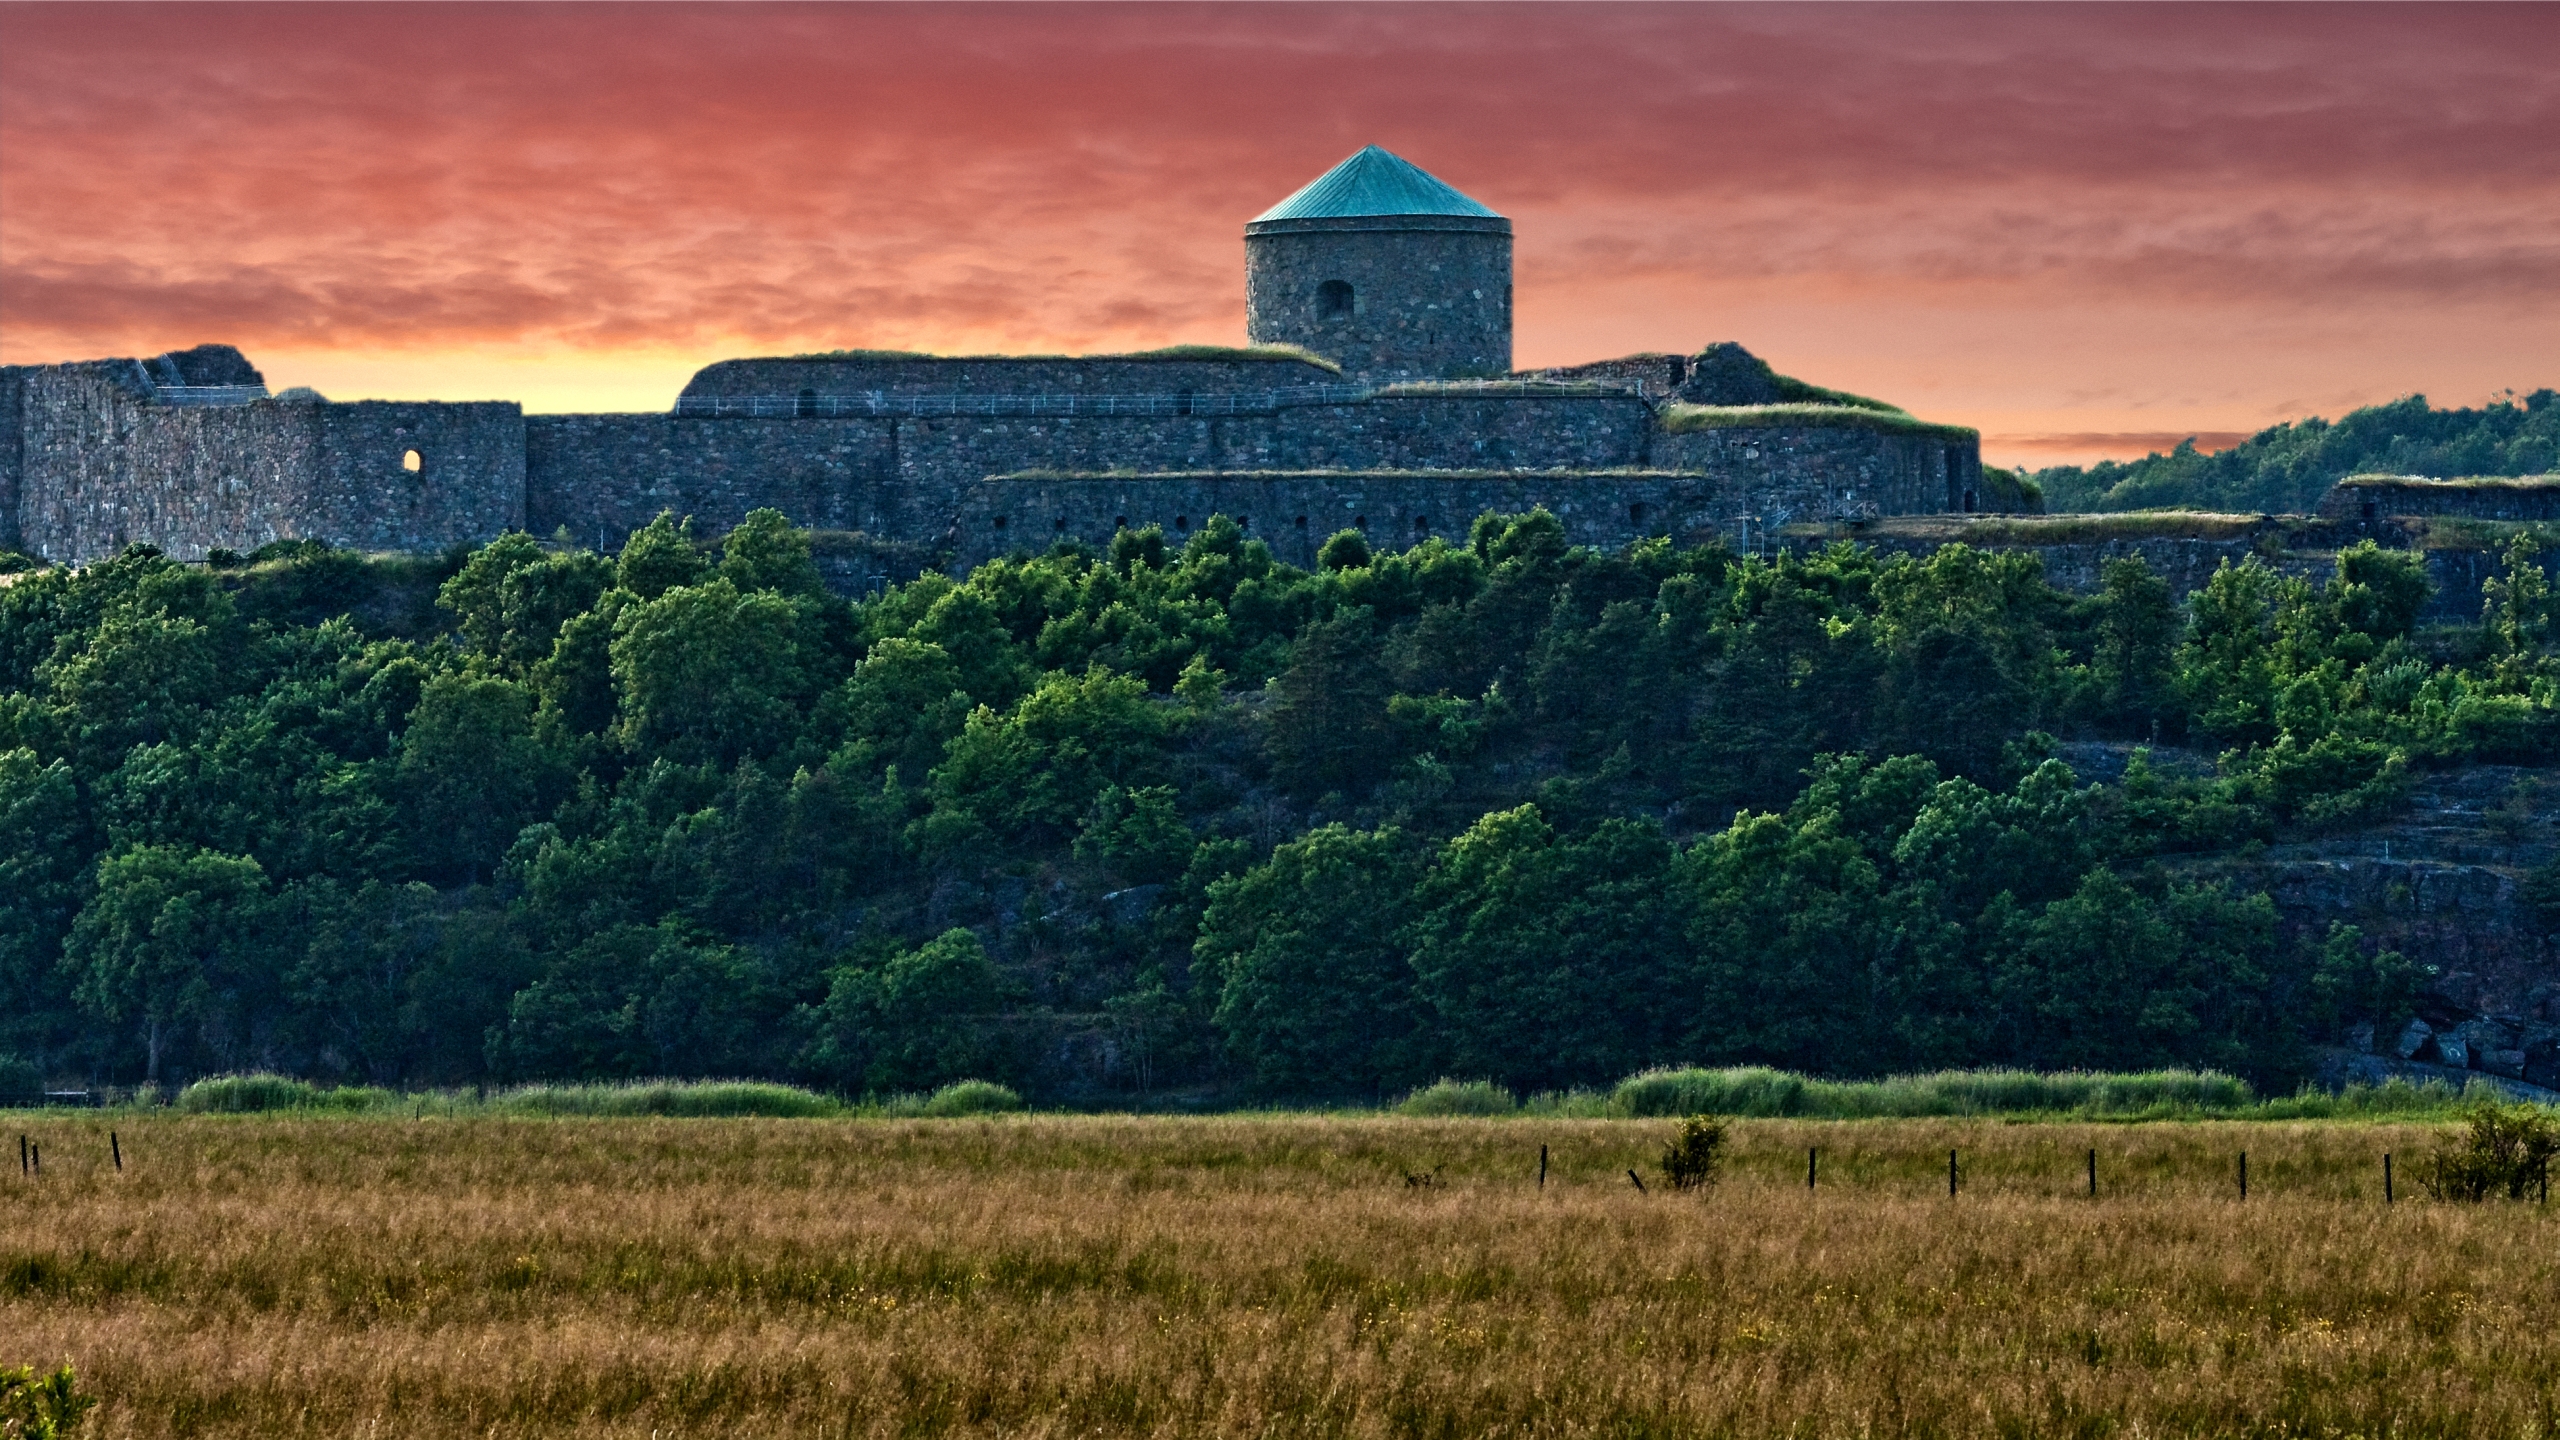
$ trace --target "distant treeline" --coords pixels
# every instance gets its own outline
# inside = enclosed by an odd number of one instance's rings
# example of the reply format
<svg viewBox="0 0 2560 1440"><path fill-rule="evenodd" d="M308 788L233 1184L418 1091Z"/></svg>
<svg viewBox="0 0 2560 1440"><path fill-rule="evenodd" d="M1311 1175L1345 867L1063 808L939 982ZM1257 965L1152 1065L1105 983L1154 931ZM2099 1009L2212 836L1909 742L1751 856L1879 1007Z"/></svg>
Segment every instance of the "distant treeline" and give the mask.
<svg viewBox="0 0 2560 1440"><path fill-rule="evenodd" d="M131 1083L248 1070L395 1087L693 1075L787 1080L849 1095L919 1093L974 1076L1043 1100L1187 1086L1266 1097L1382 1098L1450 1073L1530 1092L1600 1084L1661 1063L1762 1064L1839 1077L1956 1067L2215 1068L2288 1089L2311 1043L2405 1016L2417 975L2352 931L2284 935L2272 905L2180 857L2387 813L2416 766L2553 755L2560 693L2545 572L2518 548L2484 627L2413 634L2428 587L2413 556L2357 546L2321 586L2240 564L2183 605L2133 560L2084 598L2048 586L2032 556L1948 547L1922 559L1846 547L1775 560L1651 541L1614 554L1570 547L1548 514L1482 517L1467 540L1380 554L1346 531L1300 572L1217 518L1174 547L1152 528L843 600L822 587L804 534L765 511L714 547L663 517L610 557L517 535L439 560L376 561L299 543L210 569L138 549L85 570L26 573L0 592L0 1053L0 1075ZM2205 746L2218 769L2133 763L2114 784L2084 785L2053 755L2053 735Z"/></svg>
<svg viewBox="0 0 2560 1440"><path fill-rule="evenodd" d="M2477 409L2434 409L2422 395L2356 410L2334 423L2315 417L2269 428L2230 449L2200 454L2191 440L2138 461L2049 468L2035 474L2049 511L2107 511L2172 508L2251 513L2309 513L2329 486L2345 476L2370 473L2411 474L2441 478L2533 475L2560 471L2560 394L2543 387L2517 401L2502 401Z"/></svg>

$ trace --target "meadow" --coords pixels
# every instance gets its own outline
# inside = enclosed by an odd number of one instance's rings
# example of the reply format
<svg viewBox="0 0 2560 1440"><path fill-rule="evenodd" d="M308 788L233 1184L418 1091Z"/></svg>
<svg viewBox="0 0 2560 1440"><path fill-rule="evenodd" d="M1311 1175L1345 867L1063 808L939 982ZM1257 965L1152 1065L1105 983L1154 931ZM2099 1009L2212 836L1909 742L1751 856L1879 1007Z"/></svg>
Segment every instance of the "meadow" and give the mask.
<svg viewBox="0 0 2560 1440"><path fill-rule="evenodd" d="M82 1436L957 1435L2547 1436L2560 1432L2560 1222L2534 1202L2457 1206L2416 1198L2406 1167L2449 1129L2443 1121L1736 1120L1720 1184L1673 1193L1655 1167L1675 1121L1381 1116L834 1118L539 1117L497 1112L201 1114L156 1110L11 1115L41 1154L41 1174L0 1173L0 1365L72 1363L98 1404ZM2382 1201L2382 1153L2400 1157L2398 1204ZM1958 1151L1962 1192L1947 1195L1947 1151Z"/></svg>

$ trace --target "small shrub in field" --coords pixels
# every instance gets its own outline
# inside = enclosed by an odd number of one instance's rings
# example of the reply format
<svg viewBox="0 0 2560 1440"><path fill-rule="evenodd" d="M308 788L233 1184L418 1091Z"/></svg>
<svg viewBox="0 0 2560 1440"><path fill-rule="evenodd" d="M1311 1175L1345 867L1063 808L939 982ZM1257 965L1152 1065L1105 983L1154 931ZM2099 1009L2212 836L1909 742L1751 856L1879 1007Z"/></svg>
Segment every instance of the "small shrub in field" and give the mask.
<svg viewBox="0 0 2560 1440"><path fill-rule="evenodd" d="M97 1402L78 1393L72 1369L67 1364L41 1377L29 1366L0 1370L0 1436L10 1440L57 1440L70 1434L84 1412Z"/></svg>
<svg viewBox="0 0 2560 1440"><path fill-rule="evenodd" d="M2560 1150L2560 1129L2545 1111L2533 1105L2485 1103L2470 1111L2463 1133L2422 1160L2417 1178L2433 1199L2475 1203L2499 1197L2522 1200L2535 1192Z"/></svg>
<svg viewBox="0 0 2560 1440"><path fill-rule="evenodd" d="M358 1086L323 1088L295 1078L270 1074L249 1074L207 1078L188 1085L173 1101L176 1109L197 1113L248 1113L295 1110L315 1110L357 1113L393 1108L401 1101L395 1092L378 1087Z"/></svg>
<svg viewBox="0 0 2560 1440"><path fill-rule="evenodd" d="M1015 1111L1024 1108L1019 1093L999 1083L980 1080L964 1080L942 1087L923 1103L922 1114L936 1117L951 1117Z"/></svg>
<svg viewBox="0 0 2560 1440"><path fill-rule="evenodd" d="M1415 1117L1498 1116L1513 1114L1518 1106L1510 1091L1488 1080L1460 1081L1444 1078L1431 1085L1413 1091L1395 1107L1397 1113Z"/></svg>
<svg viewBox="0 0 2560 1440"><path fill-rule="evenodd" d="M1726 1137L1724 1124L1714 1117L1694 1115L1682 1122L1681 1130L1666 1147L1661 1163L1665 1177L1675 1189L1684 1191L1714 1184Z"/></svg>
<svg viewBox="0 0 2560 1440"><path fill-rule="evenodd" d="M654 1080L612 1084L529 1085L492 1097L493 1108L556 1116L624 1116L809 1118L841 1114L843 1107L830 1097L791 1086L767 1082Z"/></svg>
<svg viewBox="0 0 2560 1440"><path fill-rule="evenodd" d="M248 1113L309 1108L315 1105L321 1092L308 1082L272 1074L249 1074L212 1077L194 1082L181 1091L174 1101L175 1109L197 1113Z"/></svg>

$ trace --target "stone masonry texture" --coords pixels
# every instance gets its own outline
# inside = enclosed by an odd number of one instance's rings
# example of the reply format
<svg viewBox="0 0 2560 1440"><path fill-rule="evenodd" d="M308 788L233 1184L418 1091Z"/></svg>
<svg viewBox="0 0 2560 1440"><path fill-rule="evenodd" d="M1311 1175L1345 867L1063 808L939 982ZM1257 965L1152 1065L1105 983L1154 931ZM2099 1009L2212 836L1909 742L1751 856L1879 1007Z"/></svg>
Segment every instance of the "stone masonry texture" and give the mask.
<svg viewBox="0 0 2560 1440"><path fill-rule="evenodd" d="M1449 217L1383 217L1362 219L1263 222L1249 228L1247 239L1247 334L1255 344L1294 343L1341 363L1347 378L1365 382L1503 376L1511 371L1512 240L1508 221Z"/></svg>

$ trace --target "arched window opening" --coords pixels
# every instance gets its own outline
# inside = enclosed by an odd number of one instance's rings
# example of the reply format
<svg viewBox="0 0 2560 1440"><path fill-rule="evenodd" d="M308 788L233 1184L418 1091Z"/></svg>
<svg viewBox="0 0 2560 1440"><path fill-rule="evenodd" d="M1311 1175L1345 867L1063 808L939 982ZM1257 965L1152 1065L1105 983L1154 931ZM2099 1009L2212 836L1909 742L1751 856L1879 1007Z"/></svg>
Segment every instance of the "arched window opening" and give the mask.
<svg viewBox="0 0 2560 1440"><path fill-rule="evenodd" d="M1003 515L993 517L993 529L1000 532L1007 529L1008 517Z"/></svg>
<svg viewBox="0 0 2560 1440"><path fill-rule="evenodd" d="M1367 521L1365 515L1355 516L1355 528L1365 531L1367 527Z"/></svg>
<svg viewBox="0 0 2560 1440"><path fill-rule="evenodd" d="M1067 519L1062 516L1055 519L1053 525L1053 530L1062 534L1067 528Z"/></svg>
<svg viewBox="0 0 2560 1440"><path fill-rule="evenodd" d="M1962 501L1962 508L1965 513L1973 513L1976 508L1976 499L1975 492L1969 489L1963 492Z"/></svg>
<svg viewBox="0 0 2560 1440"><path fill-rule="evenodd" d="M1187 531L1189 527L1188 516L1178 515L1174 518L1177 531Z"/></svg>
<svg viewBox="0 0 2560 1440"><path fill-rule="evenodd" d="M421 475L423 470L423 457L420 451L408 448L403 454L401 463L403 470L412 475Z"/></svg>
<svg viewBox="0 0 2560 1440"><path fill-rule="evenodd" d="M1294 528L1302 531L1309 528L1309 517L1305 515L1297 515L1294 521Z"/></svg>
<svg viewBox="0 0 2560 1440"><path fill-rule="evenodd" d="M1423 515L1417 515L1414 520L1413 527L1416 535L1427 535L1430 530L1430 523L1428 517Z"/></svg>
<svg viewBox="0 0 2560 1440"><path fill-rule="evenodd" d="M813 418L818 414L817 393L812 389L802 389L798 394L796 404L796 416L803 418Z"/></svg>
<svg viewBox="0 0 2560 1440"><path fill-rule="evenodd" d="M1642 502L1632 502L1628 507L1628 513L1630 524L1640 529L1645 525L1647 517L1647 505Z"/></svg>
<svg viewBox="0 0 2560 1440"><path fill-rule="evenodd" d="M1124 515L1119 516L1115 516L1115 530L1124 530L1128 528L1128 518Z"/></svg>
<svg viewBox="0 0 2560 1440"><path fill-rule="evenodd" d="M1347 318L1354 313L1355 301L1353 286L1339 279L1322 282L1317 289L1318 310L1321 316L1327 319Z"/></svg>

